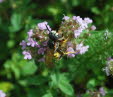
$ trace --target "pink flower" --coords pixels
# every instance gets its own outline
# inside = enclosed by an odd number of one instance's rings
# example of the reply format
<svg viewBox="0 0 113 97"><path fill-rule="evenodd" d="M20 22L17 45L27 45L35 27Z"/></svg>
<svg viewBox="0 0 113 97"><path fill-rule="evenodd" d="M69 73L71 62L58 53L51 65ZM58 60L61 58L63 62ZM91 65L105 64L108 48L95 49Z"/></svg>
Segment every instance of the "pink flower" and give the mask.
<svg viewBox="0 0 113 97"><path fill-rule="evenodd" d="M81 43L76 45L76 50L79 51L80 54L84 54L87 50L88 51L89 46L83 46L83 44Z"/></svg>
<svg viewBox="0 0 113 97"><path fill-rule="evenodd" d="M0 97L6 97L6 95L1 89L0 92Z"/></svg>
<svg viewBox="0 0 113 97"><path fill-rule="evenodd" d="M22 47L22 49L25 49L27 45L27 43L23 40L20 44Z"/></svg>
<svg viewBox="0 0 113 97"><path fill-rule="evenodd" d="M75 52L73 48L72 47L68 47L70 48L67 48L67 52L68 54L69 52L68 57L75 57Z"/></svg>
<svg viewBox="0 0 113 97"><path fill-rule="evenodd" d="M31 37L33 34L33 30L32 29L28 32L26 33L28 33L28 37Z"/></svg>
<svg viewBox="0 0 113 97"><path fill-rule="evenodd" d="M63 20L67 20L71 17L66 16L65 17L64 15Z"/></svg>
<svg viewBox="0 0 113 97"><path fill-rule="evenodd" d="M48 26L48 28L51 32L51 29L49 25L47 25L48 23L45 21L46 22L38 23L38 28L41 30L47 30L47 28ZM46 28L46 24L47 26ZM49 33L48 31L47 33Z"/></svg>
<svg viewBox="0 0 113 97"><path fill-rule="evenodd" d="M96 26L92 25L91 28L91 30L96 30Z"/></svg>
<svg viewBox="0 0 113 97"><path fill-rule="evenodd" d="M23 51L24 59L32 59L32 57L29 51Z"/></svg>
<svg viewBox="0 0 113 97"><path fill-rule="evenodd" d="M93 22L90 18L86 17L88 18L84 18L84 21L88 24Z"/></svg>

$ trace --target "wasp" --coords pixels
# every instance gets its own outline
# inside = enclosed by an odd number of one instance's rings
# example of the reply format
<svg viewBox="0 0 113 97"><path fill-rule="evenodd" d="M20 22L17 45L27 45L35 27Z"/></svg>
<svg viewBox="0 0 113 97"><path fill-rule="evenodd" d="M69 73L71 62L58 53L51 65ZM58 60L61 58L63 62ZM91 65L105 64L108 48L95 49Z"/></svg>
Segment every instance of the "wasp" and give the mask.
<svg viewBox="0 0 113 97"><path fill-rule="evenodd" d="M46 27L49 32L49 38L48 43L47 43L49 48L52 49L54 49L54 56L57 57L61 57L59 56L63 55L63 48L61 48L61 47L65 40L63 36L63 34L59 34L55 31L50 31L47 26L46 24Z"/></svg>

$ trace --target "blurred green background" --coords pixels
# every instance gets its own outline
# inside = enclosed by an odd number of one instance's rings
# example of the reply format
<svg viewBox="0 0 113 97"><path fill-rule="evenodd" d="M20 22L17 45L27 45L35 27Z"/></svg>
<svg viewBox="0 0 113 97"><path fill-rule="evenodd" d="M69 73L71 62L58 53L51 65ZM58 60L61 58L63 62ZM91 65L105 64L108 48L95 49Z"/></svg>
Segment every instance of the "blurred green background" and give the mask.
<svg viewBox="0 0 113 97"><path fill-rule="evenodd" d="M60 25L63 16L65 15L72 16L74 15L83 17L89 17L94 20L94 25L96 25L97 29L97 31L100 31L99 34L95 33L96 36L91 38L95 40L93 40L87 43L94 43L94 45L90 51L86 55L80 56L72 60L73 59L66 60L62 60L63 63L68 64L72 64L70 65L66 65L64 69L69 68L69 71L71 75L73 85L76 95L75 97L79 94L84 93L88 89L93 89L93 88L97 89L102 86L105 87L106 91L108 91L112 94L109 94L105 97L113 97L113 78L111 77L107 77L103 71L102 70L105 64L106 57L112 56L112 49L109 50L109 48L101 52L102 47L98 48L97 45L101 45L102 42L100 37L102 32L101 31L106 30L106 29L112 32L113 30L113 0L4 0L0 0L0 55L0 89L7 93L8 97L43 97L40 95L44 94L44 89L43 91L42 86L46 88L48 87L48 84L42 85L41 86L41 82L44 82L40 80L36 77L34 77L34 75L38 75L38 66L31 61L27 61L23 59L23 55L20 53L22 52L21 48L19 44L26 36L26 32L30 29L32 28L40 22L47 21L53 30L54 29L58 29ZM100 54L99 52L100 56L94 52L98 49L99 49L101 53ZM42 75L46 74L47 70L43 70ZM31 80L31 76L35 78L35 80ZM55 97L66 97L64 96L52 96ZM110 51L106 54L103 52L108 51ZM49 96L43 96L46 97L51 97L51 95ZM101 40L97 41L97 38ZM76 66L74 68L74 66L76 62ZM112 45L109 46L112 48ZM26 82L25 80L27 80L27 84ZM36 86L33 84L37 84ZM89 96L84 96L87 97Z"/></svg>

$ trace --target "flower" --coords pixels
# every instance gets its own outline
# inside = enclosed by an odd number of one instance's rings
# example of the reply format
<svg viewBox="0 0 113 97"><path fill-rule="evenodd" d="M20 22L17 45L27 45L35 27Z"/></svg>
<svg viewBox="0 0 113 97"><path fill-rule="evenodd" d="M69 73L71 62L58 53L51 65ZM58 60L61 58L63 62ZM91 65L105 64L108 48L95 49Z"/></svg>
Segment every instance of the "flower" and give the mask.
<svg viewBox="0 0 113 97"><path fill-rule="evenodd" d="M31 38L28 38L28 40L27 45L33 47L34 47L39 44Z"/></svg>
<svg viewBox="0 0 113 97"><path fill-rule="evenodd" d="M49 30L51 30L50 26L48 25L47 24L49 24L45 21L46 22L38 23L38 28L41 30L46 30L47 28L48 27ZM46 24L48 26L46 28ZM47 31L47 33L48 33L48 32Z"/></svg>
<svg viewBox="0 0 113 97"><path fill-rule="evenodd" d="M27 45L27 44L23 39L22 42L20 44L22 47L22 49L25 49Z"/></svg>
<svg viewBox="0 0 113 97"><path fill-rule="evenodd" d="M64 15L63 20L67 20L71 17L66 16L65 17Z"/></svg>
<svg viewBox="0 0 113 97"><path fill-rule="evenodd" d="M28 33L27 31L28 37L31 37L33 34L33 30L31 29Z"/></svg>
<svg viewBox="0 0 113 97"><path fill-rule="evenodd" d="M41 62L45 62L45 58L41 58L37 61Z"/></svg>
<svg viewBox="0 0 113 97"><path fill-rule="evenodd" d="M103 68L103 72L104 70L106 74L108 77L110 75L110 71L109 67L105 66L107 67Z"/></svg>
<svg viewBox="0 0 113 97"><path fill-rule="evenodd" d="M24 59L32 59L32 57L29 51L23 51Z"/></svg>
<svg viewBox="0 0 113 97"><path fill-rule="evenodd" d="M83 46L83 44L81 43L76 45L76 50L79 51L80 54L84 54L87 50L88 51L89 46Z"/></svg>
<svg viewBox="0 0 113 97"><path fill-rule="evenodd" d="M38 50L38 54L42 54L43 55L46 49L44 48L39 48Z"/></svg>
<svg viewBox="0 0 113 97"><path fill-rule="evenodd" d="M77 29L79 30L74 30L74 36L76 39L79 35L80 37L80 35L82 31L82 29Z"/></svg>
<svg viewBox="0 0 113 97"><path fill-rule="evenodd" d="M0 92L0 97L6 97L6 95L1 89Z"/></svg>
<svg viewBox="0 0 113 97"><path fill-rule="evenodd" d="M67 52L68 54L69 52L68 57L75 57L75 52L73 48L72 47L68 47L70 48L67 48Z"/></svg>
<svg viewBox="0 0 113 97"><path fill-rule="evenodd" d="M91 28L91 30L96 30L96 26L92 25Z"/></svg>
<svg viewBox="0 0 113 97"><path fill-rule="evenodd" d="M105 96L106 94L106 92L102 86L101 88L100 86L99 91L102 96Z"/></svg>
<svg viewBox="0 0 113 97"><path fill-rule="evenodd" d="M88 24L93 22L90 18L86 17L88 18L84 18L84 21Z"/></svg>
<svg viewBox="0 0 113 97"><path fill-rule="evenodd" d="M0 4L1 3L5 0L0 0Z"/></svg>

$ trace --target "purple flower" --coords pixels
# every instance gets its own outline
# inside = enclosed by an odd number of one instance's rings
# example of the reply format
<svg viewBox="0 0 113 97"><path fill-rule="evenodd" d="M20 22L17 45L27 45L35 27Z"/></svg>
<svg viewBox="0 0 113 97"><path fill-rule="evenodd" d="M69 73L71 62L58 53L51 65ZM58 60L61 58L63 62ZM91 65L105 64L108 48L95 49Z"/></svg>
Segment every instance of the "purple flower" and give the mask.
<svg viewBox="0 0 113 97"><path fill-rule="evenodd" d="M71 17L66 16L65 17L64 15L63 20L67 20Z"/></svg>
<svg viewBox="0 0 113 97"><path fill-rule="evenodd" d="M73 44L69 41L68 43L67 41L67 46L69 47L73 47Z"/></svg>
<svg viewBox="0 0 113 97"><path fill-rule="evenodd" d="M47 28L48 27L49 30L51 30L50 26L48 25L47 24L49 24L45 21L46 22L38 23L38 28L41 30L46 30ZM46 28L46 24L48 26ZM49 33L48 31L47 33Z"/></svg>
<svg viewBox="0 0 113 97"><path fill-rule="evenodd" d="M42 54L43 55L46 49L44 48L39 48L38 50L38 54Z"/></svg>
<svg viewBox="0 0 113 97"><path fill-rule="evenodd" d="M102 96L105 96L106 94L106 92L102 86L100 89L99 87L99 91Z"/></svg>
<svg viewBox="0 0 113 97"><path fill-rule="evenodd" d="M23 40L20 44L22 47L22 49L25 49L27 45L27 43Z"/></svg>
<svg viewBox="0 0 113 97"><path fill-rule="evenodd" d="M37 46L39 44L31 38L28 38L28 40L27 45L33 47Z"/></svg>
<svg viewBox="0 0 113 97"><path fill-rule="evenodd" d="M86 17L88 18L84 18L84 21L88 24L93 22L90 18Z"/></svg>
<svg viewBox="0 0 113 97"><path fill-rule="evenodd" d="M28 33L28 37L32 37L33 33L33 32L32 28L29 32L26 33Z"/></svg>
<svg viewBox="0 0 113 97"><path fill-rule="evenodd" d="M75 52L73 48L72 47L68 47L70 48L67 48L67 52L68 54L69 52L68 57L75 57Z"/></svg>
<svg viewBox="0 0 113 97"><path fill-rule="evenodd" d="M83 44L81 43L77 45L76 46L76 50L79 51L80 54L84 54L87 50L88 51L89 46L83 46Z"/></svg>
<svg viewBox="0 0 113 97"><path fill-rule="evenodd" d="M0 97L6 97L6 95L1 89L0 92Z"/></svg>
<svg viewBox="0 0 113 97"><path fill-rule="evenodd" d="M48 41L44 41L42 44L43 46L47 46Z"/></svg>
<svg viewBox="0 0 113 97"><path fill-rule="evenodd" d="M0 0L0 4L1 3L5 0Z"/></svg>
<svg viewBox="0 0 113 97"><path fill-rule="evenodd" d="M32 59L32 57L29 51L23 51L24 59Z"/></svg>
<svg viewBox="0 0 113 97"><path fill-rule="evenodd" d="M74 20L78 23L79 27L78 29L84 30L84 29L88 27L87 23L79 16L73 16L73 20Z"/></svg>
<svg viewBox="0 0 113 97"><path fill-rule="evenodd" d="M80 37L80 35L82 31L82 29L77 29L79 30L74 30L74 36L76 39L79 35Z"/></svg>
<svg viewBox="0 0 113 97"><path fill-rule="evenodd" d="M91 28L91 30L96 30L96 26L92 25Z"/></svg>
<svg viewBox="0 0 113 97"><path fill-rule="evenodd" d="M45 58L41 58L37 61L41 62L45 62Z"/></svg>

